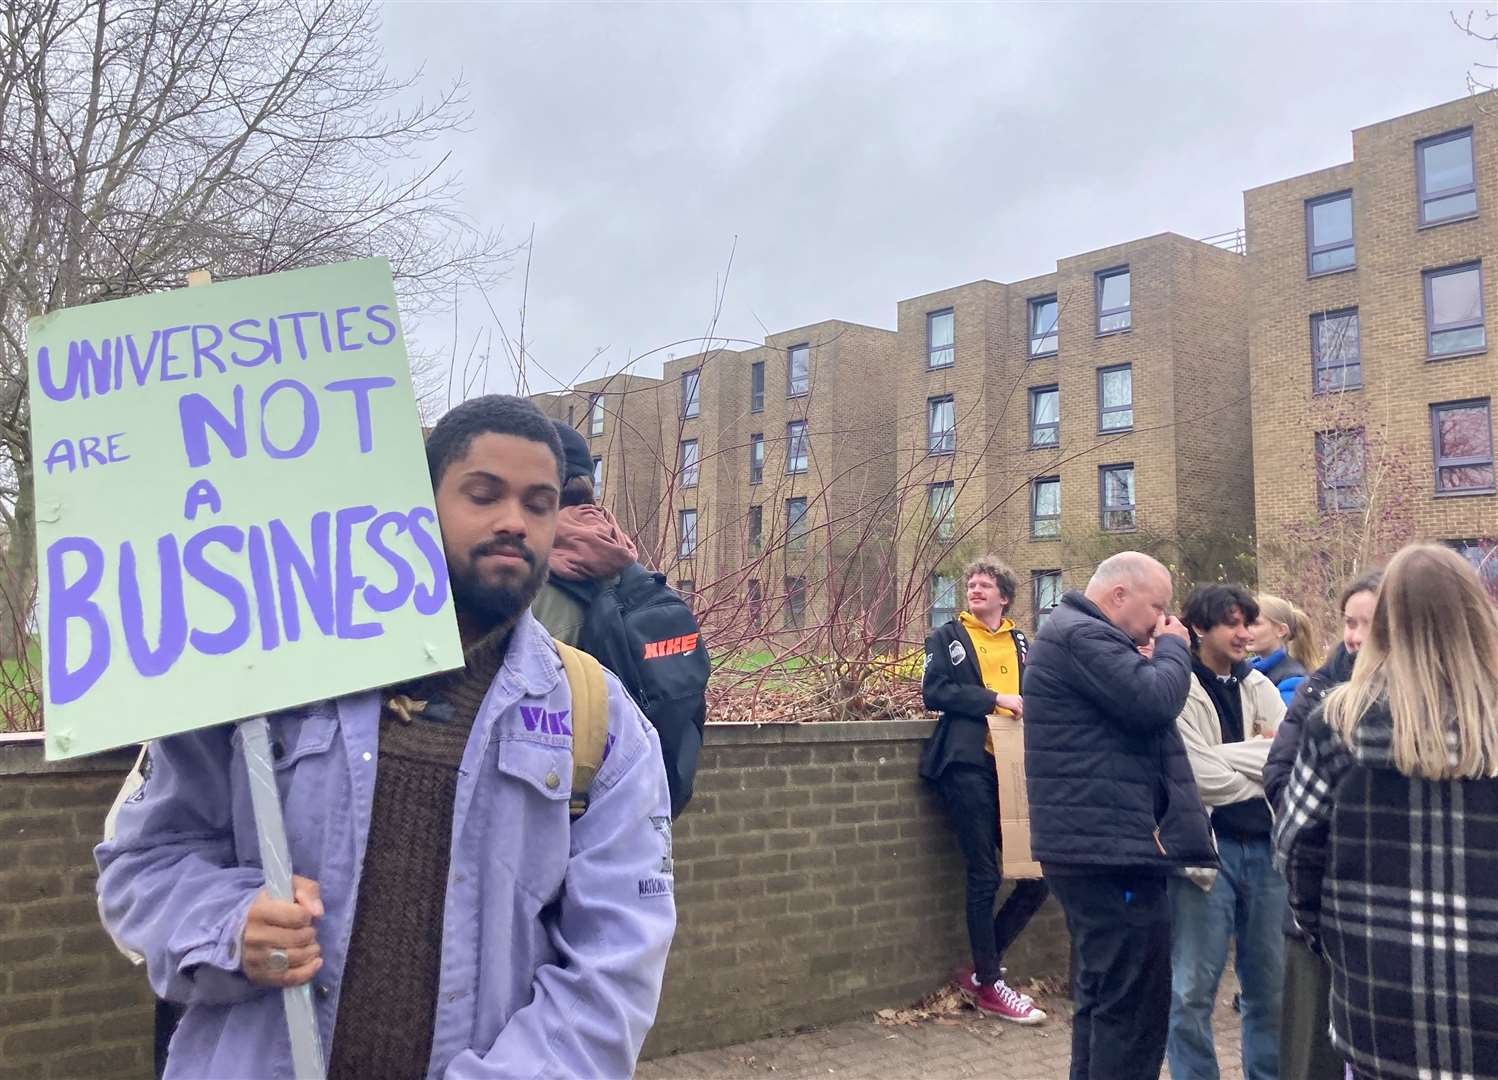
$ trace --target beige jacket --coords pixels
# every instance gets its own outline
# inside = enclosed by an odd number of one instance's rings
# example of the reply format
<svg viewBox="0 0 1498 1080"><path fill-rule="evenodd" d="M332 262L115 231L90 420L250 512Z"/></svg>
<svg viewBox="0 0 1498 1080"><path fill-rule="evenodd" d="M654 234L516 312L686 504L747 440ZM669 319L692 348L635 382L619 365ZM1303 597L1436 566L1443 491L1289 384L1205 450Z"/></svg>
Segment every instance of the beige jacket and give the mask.
<svg viewBox="0 0 1498 1080"><path fill-rule="evenodd" d="M1243 713L1245 738L1243 742L1224 744L1216 709L1199 679L1193 673L1185 706L1177 720L1202 802L1208 808L1264 797L1263 769L1277 728L1285 713L1285 705L1275 685L1260 672L1252 671L1239 685ZM1191 867L1186 873L1195 883L1209 890L1216 871Z"/></svg>

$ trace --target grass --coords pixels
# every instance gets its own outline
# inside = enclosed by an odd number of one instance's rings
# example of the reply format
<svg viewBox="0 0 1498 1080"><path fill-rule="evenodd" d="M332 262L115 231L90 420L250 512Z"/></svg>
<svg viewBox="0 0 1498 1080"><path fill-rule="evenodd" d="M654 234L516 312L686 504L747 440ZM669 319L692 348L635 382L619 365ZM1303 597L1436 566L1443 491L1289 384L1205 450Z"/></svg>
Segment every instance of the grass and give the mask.
<svg viewBox="0 0 1498 1080"><path fill-rule="evenodd" d="M35 690L40 681L41 657L39 643L34 639L29 639L26 658L14 657L0 660L0 732L12 732L40 730L40 703Z"/></svg>

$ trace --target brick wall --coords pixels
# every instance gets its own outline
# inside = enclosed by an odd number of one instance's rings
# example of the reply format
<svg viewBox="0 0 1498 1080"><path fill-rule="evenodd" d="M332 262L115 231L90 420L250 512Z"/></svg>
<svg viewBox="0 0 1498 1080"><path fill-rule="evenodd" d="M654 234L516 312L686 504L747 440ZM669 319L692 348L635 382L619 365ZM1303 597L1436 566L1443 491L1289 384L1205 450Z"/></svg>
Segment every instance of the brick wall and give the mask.
<svg viewBox="0 0 1498 1080"><path fill-rule="evenodd" d="M709 727L693 804L676 825L674 849L679 917L659 1019L645 1050L650 1055L721 1045L798 1027L835 1022L917 1000L966 960L961 861L938 803L915 773L919 753L932 721ZM133 753L116 753L50 766L42 762L39 743L0 744L0 954L0 1080L139 1078L150 1074L151 1003L143 971L128 964L98 926L91 849ZM1054 904L1043 910L1006 959L1019 980L1065 973L1067 935Z"/></svg>
<svg viewBox="0 0 1498 1080"><path fill-rule="evenodd" d="M138 1078L151 1075L151 1000L143 972L120 955L100 927L95 900L96 873L90 851L100 836L103 820L135 755L130 751L49 765L43 761L40 741L0 742L0 906L0 1080L36 1080Z"/></svg>

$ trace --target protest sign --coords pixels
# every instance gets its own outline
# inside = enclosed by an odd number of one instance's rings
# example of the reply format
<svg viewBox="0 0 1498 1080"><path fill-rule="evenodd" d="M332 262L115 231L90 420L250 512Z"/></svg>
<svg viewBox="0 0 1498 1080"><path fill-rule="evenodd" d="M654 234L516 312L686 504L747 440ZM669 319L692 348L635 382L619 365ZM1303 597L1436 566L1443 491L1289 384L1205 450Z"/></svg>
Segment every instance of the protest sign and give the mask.
<svg viewBox="0 0 1498 1080"><path fill-rule="evenodd" d="M404 344L387 262L371 259L61 310L31 320L28 338L47 757L65 758L238 719L461 666L462 658Z"/></svg>

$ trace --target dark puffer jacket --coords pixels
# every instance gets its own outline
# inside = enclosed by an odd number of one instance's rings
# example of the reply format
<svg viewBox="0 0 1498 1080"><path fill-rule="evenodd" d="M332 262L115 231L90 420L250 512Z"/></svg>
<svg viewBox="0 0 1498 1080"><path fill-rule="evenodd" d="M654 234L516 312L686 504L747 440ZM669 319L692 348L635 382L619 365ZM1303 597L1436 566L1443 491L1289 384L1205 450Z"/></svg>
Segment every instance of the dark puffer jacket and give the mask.
<svg viewBox="0 0 1498 1080"><path fill-rule="evenodd" d="M1185 703L1192 675L1190 650L1174 636L1158 640L1152 661L1142 658L1133 641L1080 592L1068 592L1046 622L1030 650L1022 686L1032 853L1041 863L1072 871L1118 867L1172 869L1184 866L1217 866L1208 815L1202 804L1176 720Z"/></svg>

